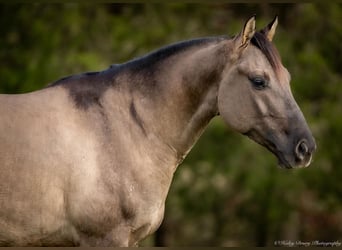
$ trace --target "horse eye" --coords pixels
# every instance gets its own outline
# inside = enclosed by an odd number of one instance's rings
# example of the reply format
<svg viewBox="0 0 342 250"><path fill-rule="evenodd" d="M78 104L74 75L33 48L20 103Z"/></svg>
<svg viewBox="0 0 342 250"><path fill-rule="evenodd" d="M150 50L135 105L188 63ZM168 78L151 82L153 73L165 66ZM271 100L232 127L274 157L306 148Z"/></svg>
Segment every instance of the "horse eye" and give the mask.
<svg viewBox="0 0 342 250"><path fill-rule="evenodd" d="M249 79L253 85L253 87L257 89L257 90L261 90L266 88L268 85L267 81L262 77L256 76L258 77L253 77L249 78Z"/></svg>

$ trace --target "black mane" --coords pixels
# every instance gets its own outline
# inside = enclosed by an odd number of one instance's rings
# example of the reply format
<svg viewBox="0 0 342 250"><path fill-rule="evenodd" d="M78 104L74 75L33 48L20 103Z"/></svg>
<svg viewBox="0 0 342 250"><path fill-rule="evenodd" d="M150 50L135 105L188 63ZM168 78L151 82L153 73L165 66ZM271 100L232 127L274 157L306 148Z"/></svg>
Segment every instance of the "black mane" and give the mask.
<svg viewBox="0 0 342 250"><path fill-rule="evenodd" d="M218 37L208 37L189 40L176 43L163 47L148 54L138 58L132 60L127 62L128 63L121 64L122 67L126 67L131 69L136 70L142 69L146 67L151 66L173 55L175 55L190 48L195 46L199 46L207 44L214 42L218 42L228 38L224 36Z"/></svg>

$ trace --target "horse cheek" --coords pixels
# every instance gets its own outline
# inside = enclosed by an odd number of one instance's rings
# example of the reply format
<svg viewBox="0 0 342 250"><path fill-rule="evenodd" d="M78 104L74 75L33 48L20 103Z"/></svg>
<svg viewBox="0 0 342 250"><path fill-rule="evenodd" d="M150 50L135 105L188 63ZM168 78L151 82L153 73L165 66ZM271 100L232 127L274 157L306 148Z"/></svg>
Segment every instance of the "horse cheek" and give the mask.
<svg viewBox="0 0 342 250"><path fill-rule="evenodd" d="M234 130L240 133L244 133L251 129L252 124L250 117L252 116L251 111L251 107L250 98L241 93L247 93L242 91L237 88L229 88L227 84L221 87L218 96L218 105L219 111L225 123L229 126Z"/></svg>

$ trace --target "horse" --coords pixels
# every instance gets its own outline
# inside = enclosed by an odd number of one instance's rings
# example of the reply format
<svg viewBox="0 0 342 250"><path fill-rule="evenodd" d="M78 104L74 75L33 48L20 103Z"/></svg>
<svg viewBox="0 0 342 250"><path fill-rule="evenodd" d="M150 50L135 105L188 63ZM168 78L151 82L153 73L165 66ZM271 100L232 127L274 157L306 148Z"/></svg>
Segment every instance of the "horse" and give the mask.
<svg viewBox="0 0 342 250"><path fill-rule="evenodd" d="M256 20L254 15L248 19L239 33L233 37L223 36L199 38L175 43L122 64L115 64L102 71L72 75L54 82L39 90L23 94L0 94L0 246L135 246L140 241L157 230L163 219L165 202L174 173L213 117L220 115L231 130L245 135L265 147L277 157L280 166L284 168L308 167L316 147L315 141L303 115L292 94L290 87L290 74L281 62L279 53L272 41L278 22L277 16L261 30L256 31Z"/></svg>

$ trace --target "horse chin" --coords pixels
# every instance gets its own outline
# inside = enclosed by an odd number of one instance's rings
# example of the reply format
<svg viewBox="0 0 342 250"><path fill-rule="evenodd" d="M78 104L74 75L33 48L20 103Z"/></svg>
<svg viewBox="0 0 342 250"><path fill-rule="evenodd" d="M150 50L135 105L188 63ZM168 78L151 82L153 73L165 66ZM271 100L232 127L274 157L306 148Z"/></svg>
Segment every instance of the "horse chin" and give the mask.
<svg viewBox="0 0 342 250"><path fill-rule="evenodd" d="M291 169L296 167L296 163L290 159L292 158L290 157L289 157L280 150L278 148L275 143L274 143L270 140L266 140L255 130L251 130L246 133L243 134L247 136L251 139L269 150L273 155L275 155L278 160L278 166L281 168L287 169Z"/></svg>

